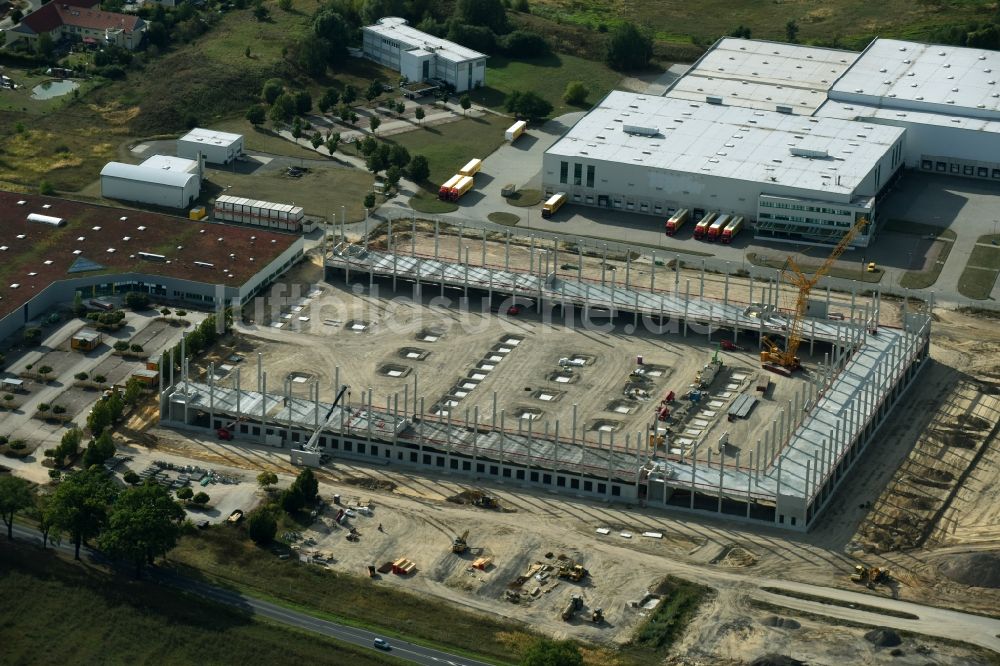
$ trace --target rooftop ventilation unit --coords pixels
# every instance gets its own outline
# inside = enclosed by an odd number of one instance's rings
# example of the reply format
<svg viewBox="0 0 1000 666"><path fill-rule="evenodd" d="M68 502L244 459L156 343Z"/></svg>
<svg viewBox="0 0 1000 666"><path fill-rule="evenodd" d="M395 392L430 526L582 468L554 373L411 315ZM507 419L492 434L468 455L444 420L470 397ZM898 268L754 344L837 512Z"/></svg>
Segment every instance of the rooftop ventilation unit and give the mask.
<svg viewBox="0 0 1000 666"><path fill-rule="evenodd" d="M659 135L659 130L656 128L631 125L623 125L623 131L626 133L631 135L646 136L650 137Z"/></svg>
<svg viewBox="0 0 1000 666"><path fill-rule="evenodd" d="M193 261L194 265L195 265L207 268L214 268L214 264L208 262L198 261Z"/></svg>
<svg viewBox="0 0 1000 666"><path fill-rule="evenodd" d="M828 159L831 157L826 150L815 150L798 147L791 147L789 151L791 155L801 157L824 159Z"/></svg>
<svg viewBox="0 0 1000 666"><path fill-rule="evenodd" d="M137 254L139 258L150 261L156 261L160 262L165 261L166 258L165 255L146 252L139 251Z"/></svg>
<svg viewBox="0 0 1000 666"><path fill-rule="evenodd" d="M790 114L794 113L792 107L785 105L776 105L775 109L777 113Z"/></svg>
<svg viewBox="0 0 1000 666"><path fill-rule="evenodd" d="M706 96L705 101L710 104L717 105L722 105L723 101L722 97L716 96Z"/></svg>
<svg viewBox="0 0 1000 666"><path fill-rule="evenodd" d="M64 219L56 217L33 213L32 213L27 216L27 221L45 224L52 226L59 227L65 226L66 222Z"/></svg>

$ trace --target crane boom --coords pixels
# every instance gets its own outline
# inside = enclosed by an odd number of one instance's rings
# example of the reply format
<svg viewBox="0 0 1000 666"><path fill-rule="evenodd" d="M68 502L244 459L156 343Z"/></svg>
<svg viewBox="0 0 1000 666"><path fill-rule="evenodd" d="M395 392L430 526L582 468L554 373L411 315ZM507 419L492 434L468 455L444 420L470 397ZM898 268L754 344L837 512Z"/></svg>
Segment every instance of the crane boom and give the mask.
<svg viewBox="0 0 1000 666"><path fill-rule="evenodd" d="M795 308L788 330L785 350L781 350L772 342L765 338L764 342L769 349L761 352L761 362L766 363L776 363L785 369L792 370L799 366L799 361L796 356L797 350L802 340L802 326L811 290L829 271L832 266L849 247L859 232L869 223L863 216L847 231L829 255L811 276L805 275L791 255L787 258L782 272L788 282L798 288Z"/></svg>

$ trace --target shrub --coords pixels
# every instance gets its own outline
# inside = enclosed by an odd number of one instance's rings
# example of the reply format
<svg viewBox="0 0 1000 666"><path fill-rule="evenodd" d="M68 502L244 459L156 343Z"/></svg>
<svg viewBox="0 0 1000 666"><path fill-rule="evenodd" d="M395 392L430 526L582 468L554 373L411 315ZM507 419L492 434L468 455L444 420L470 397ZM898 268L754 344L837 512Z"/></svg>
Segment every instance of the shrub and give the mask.
<svg viewBox="0 0 1000 666"><path fill-rule="evenodd" d="M15 440L8 445L11 450L24 450L26 447L26 443L22 440Z"/></svg>
<svg viewBox="0 0 1000 666"><path fill-rule="evenodd" d="M547 55L550 51L550 47L544 38L539 34L526 30L516 30L505 36L502 42L504 52L513 57L522 58L535 58Z"/></svg>
<svg viewBox="0 0 1000 666"><path fill-rule="evenodd" d="M249 515L247 522L247 531L250 538L259 545L268 545L273 541L277 531L277 522L271 511L262 508L254 511Z"/></svg>
<svg viewBox="0 0 1000 666"><path fill-rule="evenodd" d="M203 506L207 505L210 500L210 496L205 492L201 491L194 495L192 502L198 505Z"/></svg>
<svg viewBox="0 0 1000 666"><path fill-rule="evenodd" d="M183 487L178 489L176 493L176 498L183 500L188 500L192 498L194 494L193 490L189 487Z"/></svg>
<svg viewBox="0 0 1000 666"><path fill-rule="evenodd" d="M26 343L33 344L38 342L41 338L42 332L40 328L34 327L29 327L24 330L23 335L23 339Z"/></svg>
<svg viewBox="0 0 1000 666"><path fill-rule="evenodd" d="M6 394L2 397L4 401L9 402L13 401L16 397L12 394Z"/></svg>
<svg viewBox="0 0 1000 666"><path fill-rule="evenodd" d="M118 341L114 343L113 348L117 351L122 352L128 350L130 344L126 341Z"/></svg>
<svg viewBox="0 0 1000 666"><path fill-rule="evenodd" d="M176 311L176 315L180 317L184 317L188 314L186 310L185 310L180 309Z"/></svg>
<svg viewBox="0 0 1000 666"><path fill-rule="evenodd" d="M56 449L54 448L44 449L43 456L51 458L56 456Z"/></svg>
<svg viewBox="0 0 1000 666"><path fill-rule="evenodd" d="M130 470L123 475L123 480L127 483L131 485L137 485L141 480L138 474Z"/></svg>
<svg viewBox="0 0 1000 666"><path fill-rule="evenodd" d="M48 472L48 476L54 481L58 481L62 475L62 471L55 469L50 469Z"/></svg>
<svg viewBox="0 0 1000 666"><path fill-rule="evenodd" d="M89 377L88 373L86 372L80 372L73 376L78 380L81 381L86 381Z"/></svg>
<svg viewBox="0 0 1000 666"><path fill-rule="evenodd" d="M143 292L128 292L125 297L125 303L131 310L143 310L149 307L150 300L148 294Z"/></svg>
<svg viewBox="0 0 1000 666"><path fill-rule="evenodd" d="M143 352L143 348L141 345L137 344L131 344L129 347L130 351L137 353L141 353Z"/></svg>
<svg viewBox="0 0 1000 666"><path fill-rule="evenodd" d="M165 316L169 316L171 314L171 310L168 308L164 307L164 308L160 310L161 315Z"/></svg>
<svg viewBox="0 0 1000 666"><path fill-rule="evenodd" d="M574 106L580 106L585 104L589 91L587 87L580 81L570 81L566 87L563 96L563 100L568 104Z"/></svg>
<svg viewBox="0 0 1000 666"><path fill-rule="evenodd" d="M37 406L37 410L40 412L45 412L49 411L50 407L51 406L47 403L41 403Z"/></svg>
<svg viewBox="0 0 1000 666"><path fill-rule="evenodd" d="M53 414L62 414L66 413L66 408L60 405L54 405L52 409Z"/></svg>
<svg viewBox="0 0 1000 666"><path fill-rule="evenodd" d="M107 380L105 376L103 375L95 375L93 378L94 381L99 384L104 384Z"/></svg>
<svg viewBox="0 0 1000 666"><path fill-rule="evenodd" d="M41 366L38 371L40 375L46 375L50 374L53 370L50 366Z"/></svg>

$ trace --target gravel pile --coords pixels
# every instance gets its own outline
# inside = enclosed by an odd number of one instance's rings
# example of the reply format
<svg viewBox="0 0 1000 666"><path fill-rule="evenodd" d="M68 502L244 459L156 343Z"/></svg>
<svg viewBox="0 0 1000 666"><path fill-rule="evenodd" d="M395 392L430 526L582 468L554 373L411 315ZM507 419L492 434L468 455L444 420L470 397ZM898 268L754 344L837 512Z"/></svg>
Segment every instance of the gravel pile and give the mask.
<svg viewBox="0 0 1000 666"><path fill-rule="evenodd" d="M973 587L994 588L1000 588L1000 554L993 552L978 552L955 555L938 567L943 575L956 582Z"/></svg>

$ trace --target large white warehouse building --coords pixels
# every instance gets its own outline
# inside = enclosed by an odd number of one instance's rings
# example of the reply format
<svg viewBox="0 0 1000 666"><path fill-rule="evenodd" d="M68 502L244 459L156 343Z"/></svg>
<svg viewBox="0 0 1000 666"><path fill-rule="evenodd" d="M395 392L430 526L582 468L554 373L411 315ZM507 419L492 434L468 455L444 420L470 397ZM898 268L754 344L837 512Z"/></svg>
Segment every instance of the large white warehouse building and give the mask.
<svg viewBox="0 0 1000 666"><path fill-rule="evenodd" d="M566 192L571 203L621 209L663 217L679 208L741 215L750 220L756 236L804 243L835 242L860 215L872 221L855 245L867 245L879 228L878 203L902 167L1000 181L1000 52L876 39L863 53L724 37L660 97L613 91L546 152L542 166L545 193Z"/></svg>
<svg viewBox="0 0 1000 666"><path fill-rule="evenodd" d="M484 85L486 69L486 55L460 45L420 31L408 25L405 19L397 17L384 17L376 24L362 28L363 42L363 52L366 57L399 72L410 81L424 81L434 78L441 79L460 93Z"/></svg>
<svg viewBox="0 0 1000 666"><path fill-rule="evenodd" d="M199 195L201 184L201 164L197 161L162 155L154 155L138 165L115 162L108 163L101 171L101 188L103 197L113 199L151 204L171 208L185 208L191 205Z"/></svg>
<svg viewBox="0 0 1000 666"><path fill-rule="evenodd" d="M243 135L200 128L194 128L187 134L179 139L177 143L177 156L183 158L197 161L199 153L204 156L205 162L215 164L227 164L243 153L244 147L244 139Z"/></svg>

